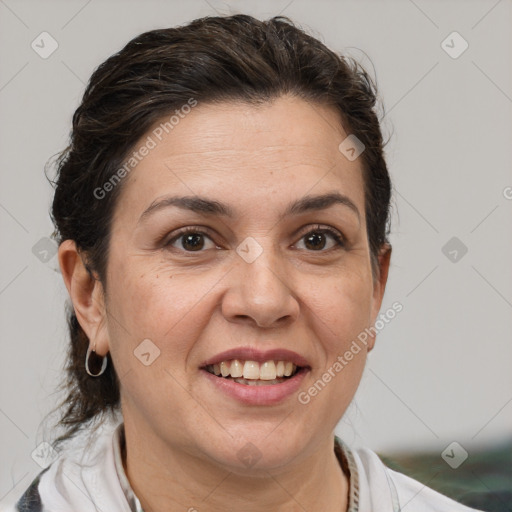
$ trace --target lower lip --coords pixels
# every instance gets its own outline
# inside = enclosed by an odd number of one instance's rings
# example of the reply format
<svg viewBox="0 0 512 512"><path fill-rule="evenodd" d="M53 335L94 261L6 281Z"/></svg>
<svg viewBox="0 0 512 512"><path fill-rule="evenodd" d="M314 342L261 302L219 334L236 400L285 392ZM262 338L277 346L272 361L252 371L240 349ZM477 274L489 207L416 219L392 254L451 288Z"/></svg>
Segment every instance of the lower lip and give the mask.
<svg viewBox="0 0 512 512"><path fill-rule="evenodd" d="M278 384L264 385L249 385L237 383L233 380L216 376L204 369L200 369L205 375L219 390L245 404L250 405L272 405L277 404L289 397L297 391L309 369L303 367L293 376Z"/></svg>

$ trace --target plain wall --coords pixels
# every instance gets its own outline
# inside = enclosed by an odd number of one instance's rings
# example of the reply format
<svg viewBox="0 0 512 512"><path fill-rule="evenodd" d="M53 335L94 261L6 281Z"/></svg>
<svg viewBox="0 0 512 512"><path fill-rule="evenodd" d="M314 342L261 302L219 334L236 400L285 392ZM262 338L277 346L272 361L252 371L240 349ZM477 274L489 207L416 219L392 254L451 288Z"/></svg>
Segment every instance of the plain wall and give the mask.
<svg viewBox="0 0 512 512"><path fill-rule="evenodd" d="M79 103L85 84L96 66L142 31L185 23L200 16L243 11L263 19L280 13L288 16L335 49L358 58L376 77L386 114L383 120L384 137L389 139L387 159L394 186L392 233L392 264L382 312L399 300L404 309L380 332L358 392L336 432L350 444L363 445L381 452L427 448L441 451L454 440L469 450L491 445L509 436L512 423L511 329L512 325L512 88L511 1L457 1L241 1L27 1L6 0L0 3L0 224L2 243L0 274L0 326L2 354L0 361L0 501L14 499L41 470L30 455L42 439L41 420L55 404L68 341L63 305L68 296L58 270L56 256L43 263L32 250L54 231L48 213L53 192L42 171L46 160L66 146L73 113ZM42 31L50 33L60 46L51 56L43 60L30 46ZM470 44L466 51L456 59L447 54L441 44L455 30ZM468 248L464 256L456 246L441 250L453 236ZM462 42L452 37L447 43L456 51ZM456 249L458 261L450 261Z"/></svg>

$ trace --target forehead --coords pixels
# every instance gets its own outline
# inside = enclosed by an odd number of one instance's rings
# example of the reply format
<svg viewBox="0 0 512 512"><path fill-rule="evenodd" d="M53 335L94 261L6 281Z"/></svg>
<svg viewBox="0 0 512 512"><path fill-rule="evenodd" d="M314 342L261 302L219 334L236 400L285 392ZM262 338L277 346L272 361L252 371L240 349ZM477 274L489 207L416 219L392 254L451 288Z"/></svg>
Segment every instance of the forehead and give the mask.
<svg viewBox="0 0 512 512"><path fill-rule="evenodd" d="M155 198L178 190L189 195L197 194L230 195L242 202L253 198L260 207L259 199L280 193L305 196L309 191L318 193L335 188L351 195L354 202L364 201L361 158L350 162L339 150L339 145L347 136L338 113L334 109L293 97L282 97L267 103L255 105L242 102L229 102L214 104L198 104L185 115L173 117L173 122L166 125L172 114L161 119L138 141L133 150L145 145L153 146L124 180L120 203L129 202L133 212L140 211Z"/></svg>

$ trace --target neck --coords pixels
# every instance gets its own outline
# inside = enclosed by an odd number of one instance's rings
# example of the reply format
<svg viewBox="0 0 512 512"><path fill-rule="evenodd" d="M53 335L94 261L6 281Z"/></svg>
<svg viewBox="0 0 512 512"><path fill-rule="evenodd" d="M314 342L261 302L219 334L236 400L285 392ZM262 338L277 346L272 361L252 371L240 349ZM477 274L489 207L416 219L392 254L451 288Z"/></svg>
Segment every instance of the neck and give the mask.
<svg viewBox="0 0 512 512"><path fill-rule="evenodd" d="M333 449L333 438L328 439L321 447L299 467L263 470L253 475L242 475L212 463L207 459L197 459L177 448L170 448L160 440L146 437L143 445L137 443L132 435L141 433L130 428L130 424L125 423L126 453L123 449L123 463L127 477L145 512L181 511L196 512L223 512L227 509L254 512L272 510L276 512L312 510L324 510L345 512L348 508L349 479L342 469Z"/></svg>

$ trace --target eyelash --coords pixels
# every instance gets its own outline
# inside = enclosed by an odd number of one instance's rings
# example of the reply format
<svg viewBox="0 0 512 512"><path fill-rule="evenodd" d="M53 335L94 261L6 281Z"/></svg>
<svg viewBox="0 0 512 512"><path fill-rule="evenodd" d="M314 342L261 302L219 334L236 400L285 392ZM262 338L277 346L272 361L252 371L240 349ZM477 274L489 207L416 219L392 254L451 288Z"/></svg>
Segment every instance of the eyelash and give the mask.
<svg viewBox="0 0 512 512"><path fill-rule="evenodd" d="M322 249L317 251L312 250L307 252L327 253L332 250L340 249L345 247L345 242L344 238L337 230L319 225L314 225L314 226L303 232L300 236L299 240L312 233L321 233L330 235L336 243L335 247L325 250ZM204 228L190 226L180 230L170 239L164 243L164 247L167 248L180 238L191 233L205 236L211 239L207 232L203 231ZM195 251L187 251L183 249L178 249L186 253L194 253L205 252L201 250Z"/></svg>

